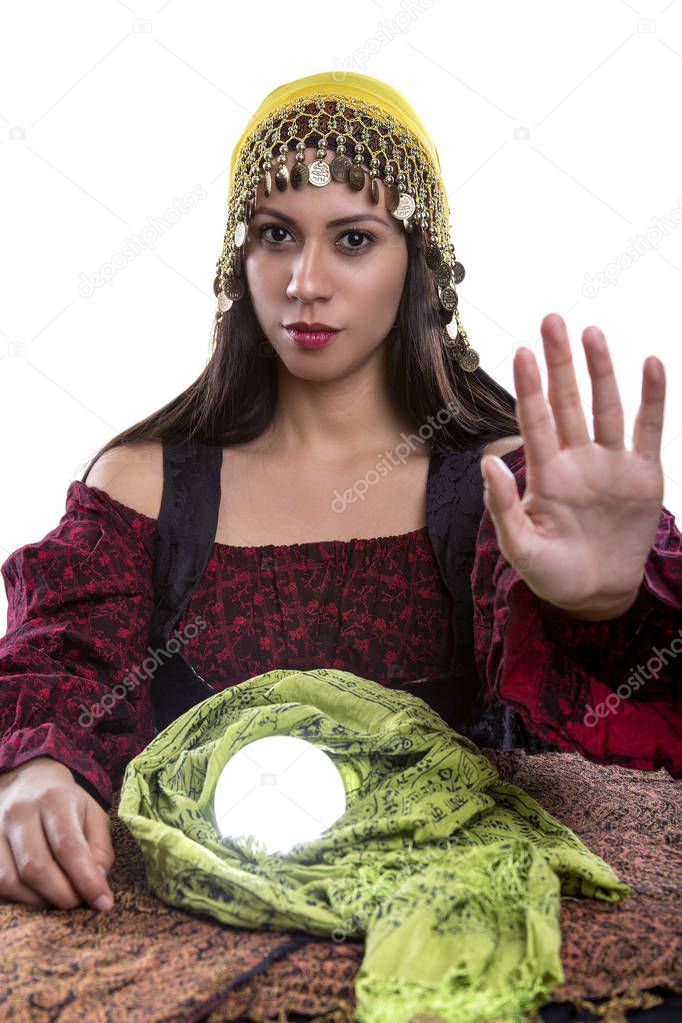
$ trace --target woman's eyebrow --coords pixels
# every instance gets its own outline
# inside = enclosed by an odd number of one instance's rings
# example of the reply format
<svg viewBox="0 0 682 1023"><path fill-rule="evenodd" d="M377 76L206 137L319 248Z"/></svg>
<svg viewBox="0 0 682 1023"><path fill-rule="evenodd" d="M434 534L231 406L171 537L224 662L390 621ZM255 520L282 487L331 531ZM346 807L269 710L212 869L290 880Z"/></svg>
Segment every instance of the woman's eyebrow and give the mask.
<svg viewBox="0 0 682 1023"><path fill-rule="evenodd" d="M326 226L331 227L338 226L346 223L371 220L379 223L386 227L390 226L384 219L373 214L358 213L329 221ZM262 207L252 213L251 220L260 214L265 215L275 216L294 226L299 226L295 220L287 215L275 209L267 207Z"/></svg>

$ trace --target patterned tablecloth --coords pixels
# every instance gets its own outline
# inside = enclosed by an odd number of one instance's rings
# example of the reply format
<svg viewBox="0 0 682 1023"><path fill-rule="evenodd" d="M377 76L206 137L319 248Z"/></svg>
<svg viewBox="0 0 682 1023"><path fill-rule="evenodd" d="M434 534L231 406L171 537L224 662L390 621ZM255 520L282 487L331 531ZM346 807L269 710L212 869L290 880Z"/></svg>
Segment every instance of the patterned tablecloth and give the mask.
<svg viewBox="0 0 682 1023"><path fill-rule="evenodd" d="M0 899L0 1020L10 1023L80 1023L84 1020L122 1023L223 1023L241 1018L286 1020L289 1015L303 1014L335 1023L351 1021L354 1006L353 981L363 957L363 941L347 940L341 943L300 933L258 932L238 929L166 905L149 892L140 848L116 814L118 793L110 812L116 861L109 877L116 905L105 915L88 908L43 910ZM608 1023L625 1019L624 1008L661 1001L647 990L659 986L682 992L682 786L665 771L647 772L594 764L575 753L528 754L520 749L505 753L484 749L502 777L525 790L608 863L632 889L630 897L615 905L587 899L561 899L562 961L566 980L552 992L552 1001L581 1006L585 1000L610 1000Z"/></svg>

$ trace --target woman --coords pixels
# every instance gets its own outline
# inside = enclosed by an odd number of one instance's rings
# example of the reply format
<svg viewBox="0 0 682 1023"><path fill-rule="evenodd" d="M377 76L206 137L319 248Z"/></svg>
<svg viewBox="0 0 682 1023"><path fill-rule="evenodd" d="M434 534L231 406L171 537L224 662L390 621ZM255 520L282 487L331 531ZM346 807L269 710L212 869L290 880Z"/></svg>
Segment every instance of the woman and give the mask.
<svg viewBox="0 0 682 1023"><path fill-rule="evenodd" d="M227 230L214 287L219 306L211 357L200 377L168 405L108 442L68 491L66 514L49 536L12 554L2 567L9 598L8 632L0 647L0 721L0 896L41 906L112 905L105 877L113 861L106 809L127 763L155 734L154 684L159 695L170 692L171 675L138 672L150 640L166 643L175 624L193 669L177 678L211 692L276 666L335 666L422 694L456 727L482 742L535 749L576 749L598 760L682 774L680 711L670 658L615 710L607 703L632 659L674 638L682 606L679 532L662 501L660 450L665 384L662 362L647 357L632 452L624 448L622 410L605 337L594 327L582 334L593 390L595 440L588 436L563 319L550 314L541 323L552 413L544 402L534 355L521 347L513 360L518 403L482 370L459 319L456 286L465 276L452 245L437 151L418 115L396 90L368 76L333 72L286 84L265 97L233 151Z"/></svg>

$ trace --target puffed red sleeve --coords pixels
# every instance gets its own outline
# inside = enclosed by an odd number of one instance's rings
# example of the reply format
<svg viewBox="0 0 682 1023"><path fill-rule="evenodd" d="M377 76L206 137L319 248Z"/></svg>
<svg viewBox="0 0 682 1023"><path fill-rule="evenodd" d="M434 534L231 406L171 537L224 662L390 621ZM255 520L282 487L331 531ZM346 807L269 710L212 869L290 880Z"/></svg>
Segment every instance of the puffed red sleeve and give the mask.
<svg viewBox="0 0 682 1023"><path fill-rule="evenodd" d="M39 542L27 544L12 553L0 567L8 600L7 633L0 641L0 771L12 769L37 756L48 756L70 767L77 780L106 809L110 808L113 791L120 787L126 763L148 743L155 733L150 693L148 631L153 609L154 520L137 514L98 489L76 480L68 487L65 512L58 525Z"/></svg>
<svg viewBox="0 0 682 1023"><path fill-rule="evenodd" d="M567 750L577 750L589 759L648 771L665 767L674 778L682 777L682 708L679 691L682 674L682 537L671 512L663 507L637 600L625 615L599 623L575 619L539 599L501 554L490 514L484 509L477 537L472 582L475 659L489 700L499 700L517 710L530 730ZM525 462L523 445L502 457L515 476L521 495L525 488Z"/></svg>

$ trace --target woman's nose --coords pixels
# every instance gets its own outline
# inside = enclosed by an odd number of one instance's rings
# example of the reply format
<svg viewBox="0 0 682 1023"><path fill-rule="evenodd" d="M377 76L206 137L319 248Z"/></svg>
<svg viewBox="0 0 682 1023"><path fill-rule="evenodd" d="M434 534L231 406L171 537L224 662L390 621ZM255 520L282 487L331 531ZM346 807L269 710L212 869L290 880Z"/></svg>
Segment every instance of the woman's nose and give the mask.
<svg viewBox="0 0 682 1023"><path fill-rule="evenodd" d="M305 243L294 259L292 267L290 283L287 289L287 296L307 302L328 298L333 289L332 272L321 243L309 242Z"/></svg>

